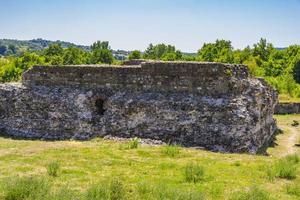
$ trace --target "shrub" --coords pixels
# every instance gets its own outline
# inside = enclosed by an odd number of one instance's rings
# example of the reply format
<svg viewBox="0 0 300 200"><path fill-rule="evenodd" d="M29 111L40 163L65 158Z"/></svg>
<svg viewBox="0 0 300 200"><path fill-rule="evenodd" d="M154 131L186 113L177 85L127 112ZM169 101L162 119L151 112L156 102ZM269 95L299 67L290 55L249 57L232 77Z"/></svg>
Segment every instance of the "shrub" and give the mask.
<svg viewBox="0 0 300 200"><path fill-rule="evenodd" d="M7 200L29 200L46 199L47 195L49 192L51 187L49 183L46 179L42 178L26 177L19 177L11 179L7 182L5 190L4 199Z"/></svg>
<svg viewBox="0 0 300 200"><path fill-rule="evenodd" d="M164 146L161 151L162 154L166 156L171 157L173 158L178 156L180 153L180 147L178 146L166 145L168 146Z"/></svg>
<svg viewBox="0 0 300 200"><path fill-rule="evenodd" d="M142 55L140 51L136 50L135 50L130 53L128 58L130 59L128 60L137 59L141 59Z"/></svg>
<svg viewBox="0 0 300 200"><path fill-rule="evenodd" d="M267 192L255 186L253 187L252 187L247 191L242 191L234 193L230 199L231 200L270 200L272 199L270 194Z"/></svg>
<svg viewBox="0 0 300 200"><path fill-rule="evenodd" d="M49 163L47 167L47 171L48 175L53 177L57 177L60 169L60 164L58 162L54 161L54 162Z"/></svg>
<svg viewBox="0 0 300 200"><path fill-rule="evenodd" d="M287 185L286 190L287 194L292 195L299 197L300 197L300 186L296 184L289 184L291 185Z"/></svg>
<svg viewBox="0 0 300 200"><path fill-rule="evenodd" d="M297 120L293 120L293 124L292 122L291 126L295 127L299 126L299 122Z"/></svg>
<svg viewBox="0 0 300 200"><path fill-rule="evenodd" d="M185 170L185 174L184 172L185 177L185 181L187 182L191 182L196 183L202 181L204 178L204 168L201 166L197 164L191 163L190 163L186 165Z"/></svg>
<svg viewBox="0 0 300 200"><path fill-rule="evenodd" d="M241 162L240 161L236 161L232 164L237 167L241 166Z"/></svg>

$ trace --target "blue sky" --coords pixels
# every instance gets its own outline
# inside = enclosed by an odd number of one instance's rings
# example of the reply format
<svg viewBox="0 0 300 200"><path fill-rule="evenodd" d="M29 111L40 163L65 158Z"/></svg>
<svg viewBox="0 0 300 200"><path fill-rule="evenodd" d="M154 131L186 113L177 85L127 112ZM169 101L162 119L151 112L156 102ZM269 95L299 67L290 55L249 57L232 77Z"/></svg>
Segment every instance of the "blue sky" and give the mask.
<svg viewBox="0 0 300 200"><path fill-rule="evenodd" d="M200 48L204 42L214 42L217 38L231 40L235 48L242 48L257 42L262 37L266 38L277 47L283 47L293 44L300 44L300 0L0 0L0 38L11 38L22 39L43 38L53 40L63 40L88 45L97 40L109 40L113 49L120 49L131 50L136 49L143 50L151 43L166 43L175 45L180 49L187 52L193 52Z"/></svg>

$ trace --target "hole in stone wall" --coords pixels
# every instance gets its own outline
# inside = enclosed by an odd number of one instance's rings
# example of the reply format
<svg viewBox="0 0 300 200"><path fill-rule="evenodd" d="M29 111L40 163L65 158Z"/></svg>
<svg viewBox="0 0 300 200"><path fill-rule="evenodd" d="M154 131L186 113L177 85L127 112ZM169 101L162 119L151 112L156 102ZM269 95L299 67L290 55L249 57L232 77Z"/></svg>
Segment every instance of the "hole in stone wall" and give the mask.
<svg viewBox="0 0 300 200"><path fill-rule="evenodd" d="M4 107L3 109L0 105L0 119L6 118L5 117L5 112Z"/></svg>
<svg viewBox="0 0 300 200"><path fill-rule="evenodd" d="M95 102L96 111L98 115L104 115L105 112L104 105L105 102L103 98L97 98Z"/></svg>

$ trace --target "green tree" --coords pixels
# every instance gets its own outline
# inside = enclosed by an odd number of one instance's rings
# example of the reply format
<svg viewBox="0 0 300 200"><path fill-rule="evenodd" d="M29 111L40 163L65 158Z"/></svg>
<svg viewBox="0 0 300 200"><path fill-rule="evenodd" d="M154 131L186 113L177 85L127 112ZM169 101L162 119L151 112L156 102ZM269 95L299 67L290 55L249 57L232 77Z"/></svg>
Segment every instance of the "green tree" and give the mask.
<svg viewBox="0 0 300 200"><path fill-rule="evenodd" d="M142 56L140 51L136 50L135 50L130 53L128 58L130 59L128 60L137 59L141 59Z"/></svg>
<svg viewBox="0 0 300 200"><path fill-rule="evenodd" d="M234 61L234 57L233 48L231 44L231 41L221 40L216 40L216 42L214 43L205 43L202 47L198 52L198 60L202 61L215 62L233 63Z"/></svg>
<svg viewBox="0 0 300 200"><path fill-rule="evenodd" d="M251 49L248 45L245 49L241 50L235 50L233 54L235 55L233 55L234 59L234 63L241 64L250 59L250 58L252 54Z"/></svg>
<svg viewBox="0 0 300 200"><path fill-rule="evenodd" d="M5 55L7 50L7 47L4 45L0 45L0 55Z"/></svg>
<svg viewBox="0 0 300 200"><path fill-rule="evenodd" d="M254 44L253 55L256 56L260 56L260 58L264 61L268 61L269 57L274 49L273 45L271 43L267 43L267 40L262 38L261 38L260 42L256 44Z"/></svg>
<svg viewBox="0 0 300 200"><path fill-rule="evenodd" d="M151 42L147 48L144 53L144 58L149 59L155 59L156 58L155 53L154 46Z"/></svg>
<svg viewBox="0 0 300 200"><path fill-rule="evenodd" d="M63 64L66 65L75 65L82 64L86 63L85 56L84 58L85 54L84 51L78 48L71 46L72 47L68 47L64 52L63 57Z"/></svg>
<svg viewBox="0 0 300 200"><path fill-rule="evenodd" d="M287 69L292 71L295 65L295 64L298 60L300 56L300 45L292 45L290 46L286 49L284 51L285 61L287 65L288 68L290 69Z"/></svg>
<svg viewBox="0 0 300 200"><path fill-rule="evenodd" d="M10 53L11 54L15 55L17 53L17 49L15 45L11 44L8 46L8 50Z"/></svg>
<svg viewBox="0 0 300 200"><path fill-rule="evenodd" d="M148 59L159 60L161 59L166 60L170 59L175 60L181 59L182 57L182 53L178 50L176 50L175 46L170 45L160 44L156 45L150 44L146 50L144 54L144 58ZM175 57L174 55L175 53Z"/></svg>
<svg viewBox="0 0 300 200"><path fill-rule="evenodd" d="M102 49L110 50L109 42L107 41L100 42L102 41L97 41L91 45L91 47L92 51Z"/></svg>
<svg viewBox="0 0 300 200"><path fill-rule="evenodd" d="M21 75L24 71L28 69L34 65L37 65L44 64L44 59L43 57L36 54L37 53L32 53L26 52L25 54L18 58L10 58L8 62L2 66L1 65L0 72L0 81L2 82L15 81L20 79Z"/></svg>
<svg viewBox="0 0 300 200"><path fill-rule="evenodd" d="M61 46L60 44L50 44L49 47L44 50L45 62L50 64L53 65L62 65L63 63L63 58L64 50Z"/></svg>
<svg viewBox="0 0 300 200"><path fill-rule="evenodd" d="M300 81L300 55L299 57L295 63L294 62L293 72L293 76L295 80L299 85Z"/></svg>
<svg viewBox="0 0 300 200"><path fill-rule="evenodd" d="M44 54L46 57L57 56L61 56L63 55L63 51L64 51L60 44L50 44L52 45L48 45L50 46L44 50Z"/></svg>
<svg viewBox="0 0 300 200"><path fill-rule="evenodd" d="M96 41L91 47L92 50L90 59L90 63L93 64L97 64L101 63L112 64L114 60L114 58L111 50L109 46L109 42L106 41L102 42L100 41Z"/></svg>
<svg viewBox="0 0 300 200"><path fill-rule="evenodd" d="M19 79L20 75L22 72L22 70L15 67L15 58L11 58L8 62L3 63L0 67L0 82L5 82L14 81Z"/></svg>
<svg viewBox="0 0 300 200"><path fill-rule="evenodd" d="M267 76L271 76L275 77L283 74L283 73L287 66L286 63L285 56L285 52L283 51L276 50L274 49L270 54L268 57L269 57L268 61L263 63L263 66L265 70L265 75Z"/></svg>
<svg viewBox="0 0 300 200"><path fill-rule="evenodd" d="M25 52L24 55L17 59L16 60L15 64L16 68L22 69L23 71L26 70L30 68L34 65L38 65L45 64L44 58L35 53Z"/></svg>

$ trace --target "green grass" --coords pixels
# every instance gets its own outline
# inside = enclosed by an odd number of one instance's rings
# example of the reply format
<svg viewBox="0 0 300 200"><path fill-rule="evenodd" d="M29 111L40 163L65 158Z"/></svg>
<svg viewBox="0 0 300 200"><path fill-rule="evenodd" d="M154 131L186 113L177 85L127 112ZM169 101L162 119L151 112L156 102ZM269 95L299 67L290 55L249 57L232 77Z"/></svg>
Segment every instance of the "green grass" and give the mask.
<svg viewBox="0 0 300 200"><path fill-rule="evenodd" d="M134 138L129 141L124 143L122 143L120 144L119 147L120 150L124 150L137 149L139 146L140 140L138 138Z"/></svg>
<svg viewBox="0 0 300 200"><path fill-rule="evenodd" d="M178 157L180 154L180 148L179 146L167 145L163 147L161 151L162 155L163 155L173 158Z"/></svg>
<svg viewBox="0 0 300 200"><path fill-rule="evenodd" d="M299 197L300 199L300 184L292 183L294 184L291 184L287 185L286 190L287 194L291 195L292 196Z"/></svg>
<svg viewBox="0 0 300 200"><path fill-rule="evenodd" d="M263 190L256 186L254 186L249 189L245 191L241 191L234 193L230 199L231 200L270 200L274 199L269 192Z"/></svg>
<svg viewBox="0 0 300 200"><path fill-rule="evenodd" d="M119 200L126 199L127 194L126 193L123 182L116 178L108 182L103 183L99 183L94 185L89 188L83 198L87 200Z"/></svg>
<svg viewBox="0 0 300 200"><path fill-rule="evenodd" d="M185 181L187 182L191 182L196 183L204 180L204 176L205 172L204 167L199 165L199 164L192 163L188 163L185 167L184 176L185 174Z"/></svg>
<svg viewBox="0 0 300 200"><path fill-rule="evenodd" d="M282 103L300 103L300 98L294 97L292 97L288 95L284 94L280 94L279 97L279 102Z"/></svg>
<svg viewBox="0 0 300 200"><path fill-rule="evenodd" d="M38 177L15 177L8 180L7 181L5 185L4 196L4 200L30 200L45 199L50 189L48 181L46 179Z"/></svg>
<svg viewBox="0 0 300 200"><path fill-rule="evenodd" d="M269 166L268 165L267 171L267 175L270 180L274 180L276 178L280 178L290 180L295 179L297 175L297 169L300 157L296 154L290 154L292 155L288 155L280 159L276 162Z"/></svg>
<svg viewBox="0 0 300 200"><path fill-rule="evenodd" d="M54 161L50 163L49 163L47 167L47 171L48 175L53 177L57 177L60 169L60 164L58 162Z"/></svg>
<svg viewBox="0 0 300 200"><path fill-rule="evenodd" d="M299 127L291 127L292 120L300 120L300 115L276 116L279 126L285 133L278 136L277 145L268 150L270 156L238 154L224 154L173 146L151 146L139 144L137 148L130 148L124 149L119 146L125 143L98 139L84 142L74 141L57 141L53 142L37 141L14 140L0 137L0 199L6 200L10 196L12 200L14 196L26 196L27 200L36 194L35 199L43 194L48 193L47 199L54 200L59 199L63 200L70 199L74 200L99 199L103 196L109 198L142 199L233 199L249 197L248 199L264 199L268 198L290 200L297 199L300 182L300 164L298 151L288 156L282 155L287 151L286 142L293 129L297 131ZM56 176L49 175L50 163L59 163L59 169L55 170ZM283 176L279 176L277 172L285 168L286 164L293 167L292 173L283 170ZM44 186L40 189L36 189L35 184L40 181ZM19 187L11 187L15 184ZM29 183L27 179L32 179Z"/></svg>

